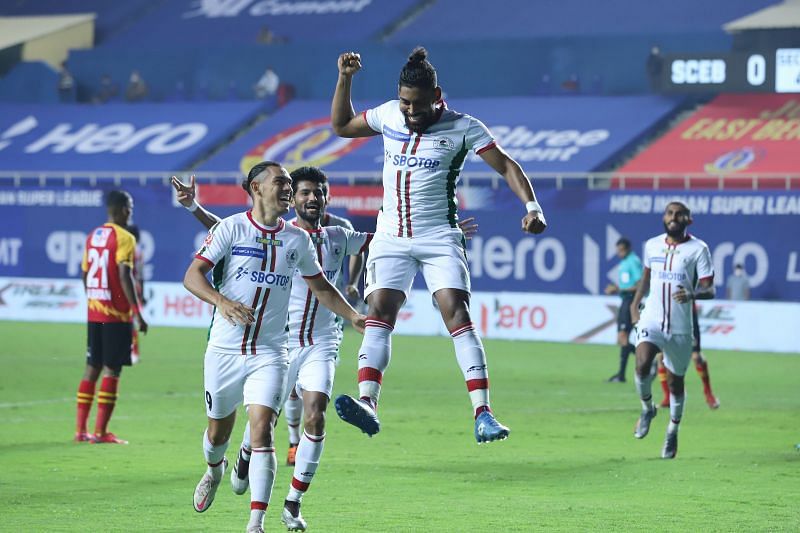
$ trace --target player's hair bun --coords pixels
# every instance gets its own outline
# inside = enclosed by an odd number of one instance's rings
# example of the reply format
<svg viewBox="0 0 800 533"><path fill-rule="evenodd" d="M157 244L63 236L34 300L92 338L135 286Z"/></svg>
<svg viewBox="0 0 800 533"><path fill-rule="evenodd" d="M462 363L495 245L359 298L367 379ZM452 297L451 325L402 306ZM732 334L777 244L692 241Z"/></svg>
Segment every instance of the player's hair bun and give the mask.
<svg viewBox="0 0 800 533"><path fill-rule="evenodd" d="M428 54L427 50L423 46L418 46L412 50L410 57L409 55L408 63L412 65L424 62L427 58Z"/></svg>

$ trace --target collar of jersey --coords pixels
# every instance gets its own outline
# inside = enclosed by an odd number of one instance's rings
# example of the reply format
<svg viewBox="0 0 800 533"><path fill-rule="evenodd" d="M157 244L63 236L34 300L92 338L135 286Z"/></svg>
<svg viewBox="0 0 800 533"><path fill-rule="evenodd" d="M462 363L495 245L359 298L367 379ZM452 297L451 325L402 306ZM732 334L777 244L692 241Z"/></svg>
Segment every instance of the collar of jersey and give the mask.
<svg viewBox="0 0 800 533"><path fill-rule="evenodd" d="M293 226L300 228L309 233L321 233L323 228L311 229L302 228L297 224L296 220L291 222Z"/></svg>
<svg viewBox="0 0 800 533"><path fill-rule="evenodd" d="M252 208L246 212L246 214L248 219L251 223L254 226L260 231L270 233L276 233L282 230L284 226L284 221L282 218L278 218L278 222L276 226L272 228L262 226L255 221L252 215Z"/></svg>

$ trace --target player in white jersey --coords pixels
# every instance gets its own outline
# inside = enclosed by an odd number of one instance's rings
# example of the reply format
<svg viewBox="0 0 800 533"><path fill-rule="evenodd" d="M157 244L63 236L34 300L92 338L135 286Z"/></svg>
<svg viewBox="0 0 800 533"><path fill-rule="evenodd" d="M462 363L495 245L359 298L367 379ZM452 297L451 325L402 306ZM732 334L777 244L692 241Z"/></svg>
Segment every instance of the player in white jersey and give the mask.
<svg viewBox="0 0 800 533"><path fill-rule="evenodd" d="M666 207L663 217L664 233L647 241L643 258L644 272L631 305L631 314L637 330L635 383L643 408L634 432L635 437L641 439L647 435L657 410L652 399L651 387L654 376L654 359L659 352L663 352L670 394L670 419L662 452L662 458L670 459L676 457L678 441L678 430L684 407L684 376L690 361L693 347L693 300L710 299L715 295L713 266L709 249L706 243L687 233L687 228L692 222L690 210L681 202L671 202ZM640 314L639 306L646 294L644 310Z"/></svg>
<svg viewBox="0 0 800 533"><path fill-rule="evenodd" d="M291 177L279 164L267 161L253 167L243 185L253 199L253 209L227 218L215 224L185 275L184 284L195 296L215 306L204 365L208 426L203 439L203 450L209 467L195 490L193 505L196 511L203 512L210 507L225 469L225 452L235 420L236 409L241 402L247 406L252 442L249 481L251 492L251 510L247 532L263 532L263 521L274 481L276 465L273 443L274 424L282 403L289 363L287 351L287 317L295 270L301 274L315 297L326 307L351 320L356 328L361 328L364 318L351 307L323 273L317 258L317 250L306 231L284 222L280 217L288 211L291 198ZM205 276L213 270L213 287Z"/></svg>
<svg viewBox="0 0 800 533"><path fill-rule="evenodd" d="M283 412L287 425L289 441L286 464L290 466L295 466L295 459L300 439L300 428L303 412L303 400L291 389L284 405ZM364 254L360 253L350 256L348 274L347 279L344 275L339 276L335 286L347 297L349 302L361 311L359 303L358 281L362 271L364 262ZM324 173L316 167L304 167L321 173L324 178L322 185L324 196L324 204L321 209L320 225L324 227L337 226L353 231L353 224L346 218L327 212L327 207L330 203L330 186ZM292 172L293 176L300 169Z"/></svg>
<svg viewBox="0 0 800 533"><path fill-rule="evenodd" d="M281 518L291 530L304 530L307 524L300 513L301 501L310 484L319 464L325 437L325 414L330 398L342 335L342 320L330 310L324 307L302 280L302 273L297 270L290 294L288 327L289 363L286 392L292 391L298 400L297 417L305 410L304 433L295 441L296 453L294 473ZM326 174L316 167L303 167L291 172L294 192L293 201L297 217L288 223L305 230L311 238L324 275L334 285L342 278L345 258L363 254L372 238L372 234L354 231L340 226L322 227L320 223L327 204L326 188L328 184ZM231 478L234 493L242 494L247 490L249 465L252 455L252 447L248 425ZM173 178L179 202L194 212L196 217L207 227L213 227L220 218L196 204L194 179L188 186Z"/></svg>
<svg viewBox="0 0 800 533"><path fill-rule="evenodd" d="M399 311L408 296L414 276L420 269L454 341L456 356L465 379L475 416L475 438L479 443L507 438L509 430L494 418L489 405L488 373L483 346L471 320L469 308L470 284L463 234L458 227L456 188L467 154L472 150L502 176L527 208L521 224L523 231L538 234L545 230L546 222L529 181L519 165L497 145L487 128L475 118L449 109L443 101L435 70L429 62L424 48L416 48L399 75L398 99L357 114L351 105L352 76L362 67L360 55L353 52L343 53L338 60L339 75L331 107L331 121L334 132L343 137L362 137L382 135L384 143L383 204L378 217L376 236L370 246L364 292L369 308L364 340L359 352L358 399L343 394L334 402L339 416L371 436L379 431L380 425L376 412L383 374L389 364L391 352L391 334Z"/></svg>

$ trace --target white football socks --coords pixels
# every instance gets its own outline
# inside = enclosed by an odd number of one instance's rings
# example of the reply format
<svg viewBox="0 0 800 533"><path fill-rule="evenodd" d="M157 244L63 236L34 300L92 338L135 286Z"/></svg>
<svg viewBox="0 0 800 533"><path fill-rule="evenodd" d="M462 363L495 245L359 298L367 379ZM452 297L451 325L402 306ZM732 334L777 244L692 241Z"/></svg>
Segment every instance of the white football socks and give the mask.
<svg viewBox="0 0 800 533"><path fill-rule="evenodd" d="M394 328L390 324L374 318L367 318L362 342L358 358L358 375L359 397L369 397L376 405L379 398L383 374L389 365L391 357L391 334Z"/></svg>
<svg viewBox="0 0 800 533"><path fill-rule="evenodd" d="M301 502L303 496L307 490L319 465L320 458L324 447L325 434L318 436L309 434L304 432L297 450L296 461L293 476L288 494L286 500L292 501Z"/></svg>
<svg viewBox="0 0 800 533"><path fill-rule="evenodd" d="M204 456L208 465L208 471L209 473L215 481L219 481L223 474L223 464L225 453L229 445L229 441L227 441L223 444L216 446L209 441L208 434L208 430L206 429L203 436L203 450Z"/></svg>

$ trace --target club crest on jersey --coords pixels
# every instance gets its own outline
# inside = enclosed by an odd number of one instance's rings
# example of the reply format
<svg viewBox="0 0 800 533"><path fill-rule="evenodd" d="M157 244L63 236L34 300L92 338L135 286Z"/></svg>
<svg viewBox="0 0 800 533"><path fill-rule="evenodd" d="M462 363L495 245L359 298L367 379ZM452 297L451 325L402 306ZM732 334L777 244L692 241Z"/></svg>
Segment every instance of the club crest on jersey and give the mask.
<svg viewBox="0 0 800 533"><path fill-rule="evenodd" d="M299 257L297 249L289 249L286 253L286 259L287 263L291 268L295 267L298 261L298 257Z"/></svg>
<svg viewBox="0 0 800 533"><path fill-rule="evenodd" d="M341 248L337 246L335 246L333 250L334 255L337 256L341 255Z"/></svg>
<svg viewBox="0 0 800 533"><path fill-rule="evenodd" d="M445 137L439 137L432 140L434 150L444 152L451 151L455 149L455 144L453 140L449 138Z"/></svg>
<svg viewBox="0 0 800 533"><path fill-rule="evenodd" d="M255 240L259 243L264 245L273 246L281 246L283 245L282 240L262 237L256 237Z"/></svg>

